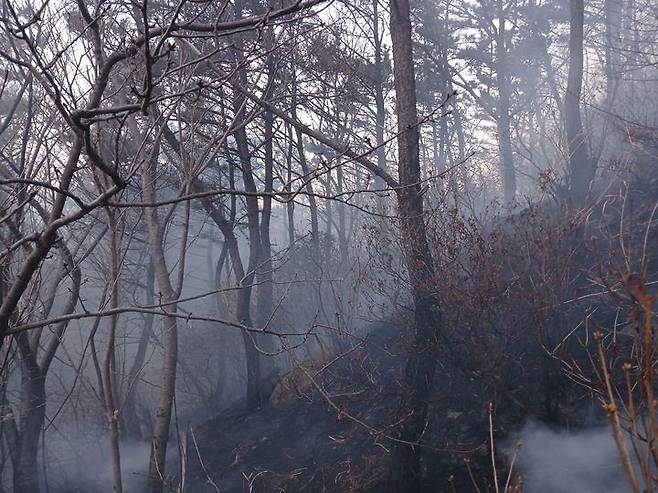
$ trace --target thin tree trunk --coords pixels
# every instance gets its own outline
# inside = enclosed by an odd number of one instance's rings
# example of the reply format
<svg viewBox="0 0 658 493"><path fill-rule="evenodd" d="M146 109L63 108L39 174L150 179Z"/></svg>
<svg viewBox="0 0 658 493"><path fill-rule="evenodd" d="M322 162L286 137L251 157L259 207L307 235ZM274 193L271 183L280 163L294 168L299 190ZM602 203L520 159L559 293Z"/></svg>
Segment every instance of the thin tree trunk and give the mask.
<svg viewBox="0 0 658 493"><path fill-rule="evenodd" d="M605 0L604 4L605 16L605 46L604 50L605 54L606 98L606 110L613 113L614 107L614 102L619 81L619 58L618 54L621 47L620 35L622 19L622 0Z"/></svg>
<svg viewBox="0 0 658 493"><path fill-rule="evenodd" d="M439 173L442 168L442 156L440 155L436 121L432 121L432 131L431 135L432 139L432 157L434 166ZM442 183L440 182L437 186L441 187Z"/></svg>
<svg viewBox="0 0 658 493"><path fill-rule="evenodd" d="M332 200L325 200L325 216L326 228L325 241L323 241L325 253L327 253L329 243L332 237L332 230L334 226ZM333 190L332 186L333 176L332 169L328 169L325 175L324 185L325 187L324 193L327 197L331 197Z"/></svg>
<svg viewBox="0 0 658 493"><path fill-rule="evenodd" d="M260 228L260 251L259 255L260 261L258 277L262 281L258 287L258 303L257 324L261 329L268 323L273 311L273 270L270 231L272 208L272 194L274 185L273 168L274 163L273 148L273 137L274 115L267 110L264 115L265 130L264 135L264 148L265 152L264 167L264 195L262 201L263 205L261 213ZM262 354L260 382L259 380L259 397L261 401L269 397L270 389L264 387L265 382L270 379L266 378L272 373L274 365L273 357ZM267 352L273 352L275 348L275 342L272 335L263 334L259 339L261 348ZM270 56L267 63L268 69L268 84L272 87L275 69L274 57ZM270 28L267 33L269 46L271 46L272 33Z"/></svg>
<svg viewBox="0 0 658 493"><path fill-rule="evenodd" d="M118 315L114 314L109 317L109 335L106 352L103 364L104 395L106 415L110 431L110 441L112 476L112 492L122 493L122 479L120 455L119 426L119 411L116 406L115 351L116 334L118 322ZM108 209L107 213L110 236L110 309L116 309L119 305L119 247L117 233L117 221L114 213Z"/></svg>
<svg viewBox="0 0 658 493"><path fill-rule="evenodd" d="M636 0L628 0L623 17L623 42L624 56L628 69L633 70L637 70L638 66L638 58L641 52L639 44L639 38L637 12ZM628 92L628 97L632 102L643 98L636 98L636 80L625 81ZM632 115L635 108L626 108Z"/></svg>
<svg viewBox="0 0 658 493"><path fill-rule="evenodd" d="M376 109L376 140L377 150L376 155L378 167L385 171L387 167L384 140L385 125L386 113L384 95L384 79L381 36L379 22L379 0L373 0L373 37L375 52L374 62L375 76L374 86ZM377 188L383 188L384 184L383 180L379 177L375 177L375 181Z"/></svg>
<svg viewBox="0 0 658 493"><path fill-rule="evenodd" d="M166 461L166 454L175 388L178 347L177 326L176 318L165 314L164 321L164 334L163 339L164 347L162 379L154 420L150 459L146 490L147 493L159 493L163 491ZM177 310L177 303L171 303L176 297L171 281L166 263L163 244L164 238L164 232L159 219L157 209L153 207L145 207L145 217L148 229L149 246L158 287L162 297L162 302L169 303L163 307L164 312L174 314ZM142 191L145 202L155 202L155 169L159 152L159 146L156 141L152 156L144 162L142 174Z"/></svg>
<svg viewBox="0 0 658 493"><path fill-rule="evenodd" d="M136 398L140 375L144 364L149 343L153 332L154 318L154 314L146 314L144 318L144 326L141 332L136 353L130 370L128 376L128 384L122 409L123 436L137 441L142 438L136 407ZM146 272L145 305L152 306L155 302L155 275L151 259L149 256Z"/></svg>
<svg viewBox="0 0 658 493"><path fill-rule="evenodd" d="M587 147L587 141L585 136L581 118L580 103L582 87L583 71L584 2L585 0L570 0L570 15L569 62L568 78L565 99L565 124L568 143L569 161L569 186L572 199L577 200L587 195L589 185L595 174L595 168L589 157Z"/></svg>
<svg viewBox="0 0 658 493"><path fill-rule="evenodd" d="M23 332L15 336L21 359L22 369L22 392L19 425L18 441L16 449L18 456L13 459L14 467L14 492L19 493L33 493L39 491L39 482L38 459L39 443L44 423L47 399L45 390L46 376L68 325L68 320L56 325L49 341L42 345L45 347L40 364L37 357L41 332L36 332L31 340L28 333ZM70 275L71 281L67 302L62 312L64 315L73 313L77 305L82 278L80 268L75 263L70 251L63 240L59 240L58 247L62 262L62 270L58 281L54 283L53 294L64 279ZM53 302L49 302L47 312L44 316L48 316ZM47 217L44 212L41 217Z"/></svg>
<svg viewBox="0 0 658 493"><path fill-rule="evenodd" d="M510 98L511 94L510 79L507 60L508 56L506 39L505 20L503 9L502 0L498 0L499 12L498 35L496 43L496 71L498 82L498 92L499 92L496 124L497 128L504 202L508 204L515 200L516 190L516 174L511 139Z"/></svg>
<svg viewBox="0 0 658 493"><path fill-rule="evenodd" d="M63 192L57 195L45 228L21 267L20 271L14 279L0 306L0 346L1 348L8 330L10 321L23 294L27 288L32 277L57 241L57 232L59 228L57 221L62 214L67 197ZM61 178L58 188L66 192L69 188L81 154L83 145L81 137L75 137L71 147L66 165L61 174Z"/></svg>
<svg viewBox="0 0 658 493"><path fill-rule="evenodd" d="M22 394L19 423L18 446L17 450L18 456L14 462L13 473L13 487L15 493L34 493L40 491L39 480L38 459L39 441L45 417L46 398L45 387L45 375L39 367L34 350L31 346L27 333L17 334L16 341L21 355L22 373L21 390Z"/></svg>
<svg viewBox="0 0 658 493"><path fill-rule="evenodd" d="M245 273L237 239L234 231L236 202L232 194L230 219L226 219L220 209L215 206L209 197L202 198L201 202L210 217L223 234L225 242L236 278L242 287L237 293L236 320L246 326L252 326L250 308L252 287L256 258L259 252L253 250L255 243L250 241L250 271ZM242 333L247 372L247 407L257 407L261 402L259 385L260 375L260 356L250 333L243 331ZM172 131L166 126L163 130L163 136L172 149L181 157L180 145ZM246 134L236 135L236 140L246 162L248 171L250 167L247 144ZM194 178L190 186L194 192L208 192L207 188L201 180ZM236 165L229 156L229 189L235 189L234 169ZM244 173L248 180L251 175L252 184L245 186L255 191L255 185L251 173ZM259 234L258 224L256 224L256 234ZM250 235L250 240L254 237Z"/></svg>
<svg viewBox="0 0 658 493"><path fill-rule="evenodd" d="M311 238L313 269L316 270L320 264L320 249L319 228L318 211L316 199L313 193L313 189L310 177L310 171L307 162L304 148L302 131L299 127L295 126L297 151L303 175L306 181L305 189L308 198L311 224ZM291 112L292 118L297 122L297 102L296 98L297 90L297 83L295 71L294 60L293 65L292 97Z"/></svg>
<svg viewBox="0 0 658 493"><path fill-rule="evenodd" d="M241 288L238 293L237 316L239 323L248 326L253 325L251 314L252 286L260 260L259 256L261 251L258 197L253 173L248 139L245 127L246 119L243 106L244 97L237 92L233 102L235 111L241 114L240 124L234 134L241 167L245 191L249 193L245 198L249 238L249 259L246 273L240 280ZM242 334L245 350L247 377L247 388L246 392L247 406L251 408L257 408L261 403L260 389L261 375L261 356L256 345L256 341L253 335L243 330ZM239 82L246 86L246 75L243 68L238 70Z"/></svg>
<svg viewBox="0 0 658 493"><path fill-rule="evenodd" d="M285 188L289 194L292 190L292 155L294 151L294 145L293 130L291 124L286 124L286 136L289 141L286 157L287 172ZM286 204L288 240L288 246L291 247L295 243L296 237L294 218L294 200L289 200Z"/></svg>
<svg viewBox="0 0 658 493"><path fill-rule="evenodd" d="M400 231L404 257L409 277L414 308L413 346L406 363L401 400L398 415L401 422L393 448L387 488L390 492L414 493L420 490L420 448L412 445L420 440L425 426L429 399L433 382L436 364L436 336L440 322L439 306L432 289L432 281L435 274L424 221L423 201L420 183L419 135L417 111L409 0L390 0L390 18L398 126L398 144L400 188L397 195L401 227Z"/></svg>
<svg viewBox="0 0 658 493"><path fill-rule="evenodd" d="M346 229L346 216L345 205L340 201L337 205L338 213L338 230L339 256L341 265L346 267L348 259L348 239ZM342 165L337 168L337 188L336 192L341 198L344 190L344 182Z"/></svg>

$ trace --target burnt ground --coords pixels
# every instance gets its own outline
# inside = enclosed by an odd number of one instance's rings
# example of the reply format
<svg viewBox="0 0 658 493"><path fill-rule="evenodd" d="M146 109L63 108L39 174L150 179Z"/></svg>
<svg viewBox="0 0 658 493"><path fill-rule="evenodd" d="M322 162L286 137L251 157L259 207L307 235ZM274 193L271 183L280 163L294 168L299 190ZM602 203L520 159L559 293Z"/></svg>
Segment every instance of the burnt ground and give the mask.
<svg viewBox="0 0 658 493"><path fill-rule="evenodd" d="M389 329L374 330L363 348L349 352L315 378L339 411L316 389L293 392L289 401L275 405L271 403L250 413L234 409L219 415L196 429L195 438L198 450L192 450L190 492L222 491L285 492L309 491L328 492L381 492L386 477L391 441L384 436L392 434L399 397L398 390L404 362L404 344L398 331ZM487 399L480 392L478 384L456 369L441 367L437 371L428 427L424 440L423 473L427 491L450 491L450 476L457 491L474 491L464 460L471 460L473 472L482 487L491 475L486 441L488 433ZM497 419L497 439L503 440L502 424Z"/></svg>
<svg viewBox="0 0 658 493"><path fill-rule="evenodd" d="M572 274L564 276L556 266L556 278L547 277L543 284L503 283L505 291L473 303L471 326L460 299L451 324L458 338L442 345L423 443L422 471L425 492L477 491L464 464L467 458L480 492L493 491L489 451L488 402L496 402L494 425L496 444L501 444L530 417L552 426L573 428L583 425L578 408L591 399L588 379L584 388L576 373L565 379L563 360L590 372L592 363L578 338L567 339L586 312L592 314L591 325L609 333L624 319L632 332L633 304L620 302L617 296L584 297L574 304L572 297L601 290L601 285L617 287L628 269L626 254L610 231L619 231L619 224L631 225L625 235L627 245L658 245L658 229L646 227L654 222L655 204L658 199L656 169L653 165L646 176L630 176L631 189L610 187L584 222L560 218L547 233L543 227L535 231L537 241L528 243L525 237L537 210L516 217L521 234L518 238L510 231L509 248L500 251L519 267L512 279L538 280L537 262L525 261L526 250L559 266L568 261ZM393 435L407 345L401 331L388 326L374 327L365 347L350 351L315 378L322 391L308 387L299 393L290 390L286 400L247 413L236 406L195 429L197 450L190 448L189 493L220 492L381 492L385 483L391 442L386 436ZM550 327L554 351L560 346L560 354L550 359L534 332L540 333L538 321ZM649 248L643 261L647 280L656 280L658 262L654 249ZM628 355L631 346L621 342L610 348L621 362ZM481 307L487 308L495 319L488 331L482 331ZM536 302L553 292L557 300L569 299L569 305ZM499 477L506 477L505 456L497 451ZM509 337L499 334L501 326L514 329ZM634 204L632 208L622 207L627 199ZM596 285L589 279L600 279Z"/></svg>

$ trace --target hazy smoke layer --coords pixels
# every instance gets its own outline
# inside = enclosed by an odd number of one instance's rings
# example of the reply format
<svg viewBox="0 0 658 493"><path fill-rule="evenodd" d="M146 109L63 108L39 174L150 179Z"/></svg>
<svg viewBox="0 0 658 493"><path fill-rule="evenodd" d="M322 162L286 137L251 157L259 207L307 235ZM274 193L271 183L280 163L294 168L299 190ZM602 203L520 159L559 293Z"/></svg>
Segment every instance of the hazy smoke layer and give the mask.
<svg viewBox="0 0 658 493"><path fill-rule="evenodd" d="M85 493L111 490L112 478L110 453L106 436L81 436L75 433L68 433L64 436L57 437L53 436L49 438L47 447L49 470L48 469L49 486L48 490L52 493ZM144 485L149 456L149 445L145 443L137 443L133 444L121 443L121 457L124 492L141 491Z"/></svg>
<svg viewBox="0 0 658 493"><path fill-rule="evenodd" d="M600 427L574 432L551 430L537 423L531 422L525 426L516 439L522 441L524 445L518 460L519 471L524 477L527 493L625 493L631 490L626 484L610 429L606 427Z"/></svg>

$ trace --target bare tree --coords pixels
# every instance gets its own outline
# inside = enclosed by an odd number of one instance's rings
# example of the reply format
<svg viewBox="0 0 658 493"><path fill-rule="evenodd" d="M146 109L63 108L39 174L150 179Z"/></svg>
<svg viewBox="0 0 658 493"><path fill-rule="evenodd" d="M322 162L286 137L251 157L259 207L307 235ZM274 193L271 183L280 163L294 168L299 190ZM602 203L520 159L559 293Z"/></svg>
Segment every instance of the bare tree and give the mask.
<svg viewBox="0 0 658 493"><path fill-rule="evenodd" d="M570 0L569 70L565 99L565 127L567 138L569 162L569 181L572 198L581 198L586 195L595 173L595 165L589 155L586 135L582 124L580 108L583 74L584 0Z"/></svg>
<svg viewBox="0 0 658 493"><path fill-rule="evenodd" d="M394 79L398 122L398 166L400 187L397 193L401 242L409 279L414 307L413 326L413 349L407 360L404 377L403 390L398 416L402 421L397 434L398 441L394 442L390 470L389 491L420 491L420 449L415 445L422 437L436 365L437 334L441 323L439 302L431 287L435 274L434 265L427 237L421 187L421 174L419 152L419 122L416 105L415 71L412 44L412 29L409 3L405 0L391 0L390 5L391 18L390 26L393 49Z"/></svg>

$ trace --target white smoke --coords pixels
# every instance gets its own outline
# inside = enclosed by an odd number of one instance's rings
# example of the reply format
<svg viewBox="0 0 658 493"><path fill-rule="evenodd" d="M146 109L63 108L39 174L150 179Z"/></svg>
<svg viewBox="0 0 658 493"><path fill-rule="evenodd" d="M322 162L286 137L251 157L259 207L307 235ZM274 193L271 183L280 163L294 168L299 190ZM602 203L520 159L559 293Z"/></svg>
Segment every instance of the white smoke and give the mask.
<svg viewBox="0 0 658 493"><path fill-rule="evenodd" d="M110 448L108 435L98 435L94 434L82 435L73 431L59 436L51 435L46 444L48 488L51 492L63 492L72 493L96 491L111 491L112 475ZM123 485L126 492L138 491L144 486L149 457L150 448L148 443L121 443L121 457Z"/></svg>
<svg viewBox="0 0 658 493"><path fill-rule="evenodd" d="M555 431L535 422L529 422L515 438L515 442L520 440L523 444L518 460L518 471L524 478L527 493L625 493L630 491L621 466L619 456L609 427L602 426L585 430L571 431Z"/></svg>

